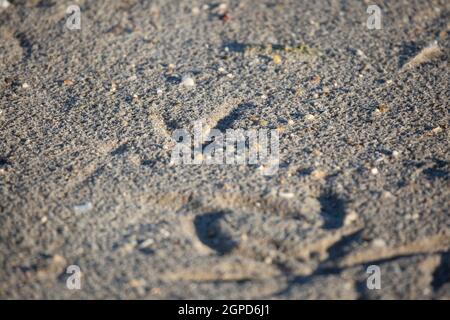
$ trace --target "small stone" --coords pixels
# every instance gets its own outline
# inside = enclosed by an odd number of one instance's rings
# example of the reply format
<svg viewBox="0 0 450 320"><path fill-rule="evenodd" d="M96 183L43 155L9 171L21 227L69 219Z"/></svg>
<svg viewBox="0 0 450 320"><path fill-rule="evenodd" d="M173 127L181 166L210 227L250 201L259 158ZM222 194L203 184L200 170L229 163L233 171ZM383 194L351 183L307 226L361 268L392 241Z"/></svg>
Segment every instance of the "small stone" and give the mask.
<svg viewBox="0 0 450 320"><path fill-rule="evenodd" d="M311 177L317 180L322 179L326 176L326 172L318 169L315 169L315 170L311 172Z"/></svg>
<svg viewBox="0 0 450 320"><path fill-rule="evenodd" d="M220 74L225 74L226 72L225 68L221 67L220 68L219 66L218 71Z"/></svg>
<svg viewBox="0 0 450 320"><path fill-rule="evenodd" d="M294 198L295 194L290 192L280 192L279 195L279 197L287 199L291 199Z"/></svg>
<svg viewBox="0 0 450 320"><path fill-rule="evenodd" d="M263 164L258 167L258 168L262 175L266 175L265 176L274 174L278 169L279 165L279 163L278 159L270 159L270 160Z"/></svg>
<svg viewBox="0 0 450 320"><path fill-rule="evenodd" d="M231 79L235 77L234 76L232 73L228 73L226 76Z"/></svg>
<svg viewBox="0 0 450 320"><path fill-rule="evenodd" d="M314 84L319 84L321 80L321 77L318 75L314 76L311 80L311 83Z"/></svg>
<svg viewBox="0 0 450 320"><path fill-rule="evenodd" d="M73 81L68 79L65 79L63 82L63 83L65 86L69 86L73 84Z"/></svg>
<svg viewBox="0 0 450 320"><path fill-rule="evenodd" d="M435 134L437 134L443 131L441 127L437 126L439 127L437 127L433 129L432 128L432 133Z"/></svg>
<svg viewBox="0 0 450 320"><path fill-rule="evenodd" d="M356 52L357 55L364 58L368 58L367 57L363 51L359 49L357 49Z"/></svg>
<svg viewBox="0 0 450 320"><path fill-rule="evenodd" d="M193 7L191 11L193 15L198 15L200 13L200 9L197 7Z"/></svg>
<svg viewBox="0 0 450 320"><path fill-rule="evenodd" d="M159 96L161 96L163 93L162 89L158 88L156 91L156 94Z"/></svg>
<svg viewBox="0 0 450 320"><path fill-rule="evenodd" d="M28 89L30 87L29 84L25 83L23 83L22 86L23 89Z"/></svg>
<svg viewBox="0 0 450 320"><path fill-rule="evenodd" d="M56 278L63 271L67 264L66 259L62 256L57 254L55 255L43 258L38 264L36 276L40 279L43 280Z"/></svg>
<svg viewBox="0 0 450 320"><path fill-rule="evenodd" d="M154 243L154 240L150 238L151 239L148 239L144 241L139 245L139 249L143 249L151 247Z"/></svg>
<svg viewBox="0 0 450 320"><path fill-rule="evenodd" d="M185 76L182 77L181 85L187 88L191 88L195 87L195 82L193 78L185 75Z"/></svg>
<svg viewBox="0 0 450 320"><path fill-rule="evenodd" d="M392 156L395 158L398 158L400 156L400 152L395 150L392 152Z"/></svg>
<svg viewBox="0 0 450 320"><path fill-rule="evenodd" d="M88 212L88 211L92 210L93 206L91 202L87 202L74 206L73 208L75 212L75 213L79 214Z"/></svg>
<svg viewBox="0 0 450 320"><path fill-rule="evenodd" d="M358 220L358 214L354 211L350 211L345 217L344 221L344 225L349 225L353 223Z"/></svg>
<svg viewBox="0 0 450 320"><path fill-rule="evenodd" d="M304 93L304 92L303 88L297 88L295 92L295 95L298 97L302 96Z"/></svg>
<svg viewBox="0 0 450 320"><path fill-rule="evenodd" d="M203 162L204 158L203 154L199 153L195 155L194 159L194 163L198 163L201 164Z"/></svg>
<svg viewBox="0 0 450 320"><path fill-rule="evenodd" d="M133 252L133 251L135 248L136 244L133 242L129 243L127 243L123 245L119 248L120 251L124 253L129 253Z"/></svg>
<svg viewBox="0 0 450 320"><path fill-rule="evenodd" d="M375 160L376 165L377 164L383 162L384 162L385 159L384 156L381 156L381 157Z"/></svg>
<svg viewBox="0 0 450 320"><path fill-rule="evenodd" d="M231 16L227 13L226 13L222 15L221 14L220 18L223 22L227 22L231 20Z"/></svg>
<svg viewBox="0 0 450 320"><path fill-rule="evenodd" d="M5 9L9 7L11 5L9 1L5 0L0 0L0 7L1 9Z"/></svg>
<svg viewBox="0 0 450 320"><path fill-rule="evenodd" d="M224 15L226 13L227 9L227 5L226 3L222 3L220 4L219 4L215 10L214 10L216 14L220 15Z"/></svg>
<svg viewBox="0 0 450 320"><path fill-rule="evenodd" d="M112 93L116 92L117 88L117 85L113 82L112 81L110 89L110 93Z"/></svg>
<svg viewBox="0 0 450 320"><path fill-rule="evenodd" d="M48 217L47 216L43 216L40 220L41 225L42 224L44 224L48 221Z"/></svg>
<svg viewBox="0 0 450 320"><path fill-rule="evenodd" d="M276 54L275 54L271 56L273 57L272 58L273 62L277 65L281 64L282 60L280 55Z"/></svg>
<svg viewBox="0 0 450 320"><path fill-rule="evenodd" d="M127 283L128 287L133 288L140 288L144 286L145 286L146 283L145 280L141 279L132 279Z"/></svg>
<svg viewBox="0 0 450 320"><path fill-rule="evenodd" d="M290 119L287 121L288 125L294 125L295 123L295 121L291 119Z"/></svg>
<svg viewBox="0 0 450 320"><path fill-rule="evenodd" d="M389 109L387 105L383 104L384 105L380 105L378 109L381 113L384 113L388 111Z"/></svg>
<svg viewBox="0 0 450 320"><path fill-rule="evenodd" d="M170 235L170 232L164 229L160 229L162 230L160 232L162 236L166 238L170 237L171 233Z"/></svg>
<svg viewBox="0 0 450 320"><path fill-rule="evenodd" d="M387 191L383 191L382 193L382 197L386 199L395 199L395 197L391 192Z"/></svg>
<svg viewBox="0 0 450 320"><path fill-rule="evenodd" d="M379 248L386 247L386 243L383 239L379 238L372 240L372 246Z"/></svg>
<svg viewBox="0 0 450 320"><path fill-rule="evenodd" d="M152 295L160 295L162 291L160 288L156 287L154 288L152 288L150 292Z"/></svg>
<svg viewBox="0 0 450 320"><path fill-rule="evenodd" d="M309 121L313 121L315 118L315 116L311 114L308 114L304 116L305 120Z"/></svg>
<svg viewBox="0 0 450 320"><path fill-rule="evenodd" d="M370 172L371 172L372 175L377 175L379 173L378 169L374 167L375 168L372 168Z"/></svg>

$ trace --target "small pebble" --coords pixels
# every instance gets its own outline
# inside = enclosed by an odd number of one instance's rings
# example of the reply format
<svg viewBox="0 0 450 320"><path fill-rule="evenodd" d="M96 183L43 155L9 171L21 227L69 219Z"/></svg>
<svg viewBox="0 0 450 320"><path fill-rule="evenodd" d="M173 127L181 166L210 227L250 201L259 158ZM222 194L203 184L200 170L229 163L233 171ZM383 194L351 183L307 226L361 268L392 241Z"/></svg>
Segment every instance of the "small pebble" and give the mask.
<svg viewBox="0 0 450 320"><path fill-rule="evenodd" d="M182 78L181 85L187 88L191 88L195 87L195 82L193 78L189 76L183 76Z"/></svg>
<svg viewBox="0 0 450 320"><path fill-rule="evenodd" d="M356 212L354 211L350 211L345 217L344 221L344 225L349 225L353 223L358 220L358 216Z"/></svg>
<svg viewBox="0 0 450 320"><path fill-rule="evenodd" d="M278 168L278 166L279 164L277 159L273 159L266 163L265 163L259 166L258 168L263 175L272 175Z"/></svg>
<svg viewBox="0 0 450 320"><path fill-rule="evenodd" d="M313 177L315 179L321 179L325 177L326 176L326 172L318 169L315 169L315 170L311 172L311 177Z"/></svg>
<svg viewBox="0 0 450 320"><path fill-rule="evenodd" d="M301 96L305 93L304 92L303 88L297 88L295 92L295 95L297 96Z"/></svg>
<svg viewBox="0 0 450 320"><path fill-rule="evenodd" d="M142 242L139 246L140 250L141 249L149 248L152 245L154 244L154 240L150 238L151 239L148 239Z"/></svg>
<svg viewBox="0 0 450 320"><path fill-rule="evenodd" d="M200 13L200 9L197 7L193 7L191 11L193 15L198 15Z"/></svg>
<svg viewBox="0 0 450 320"><path fill-rule="evenodd" d="M305 114L305 120L310 121L314 120L315 118L315 116L311 114L307 114L306 116Z"/></svg>
<svg viewBox="0 0 450 320"><path fill-rule="evenodd" d="M376 162L374 163L379 163L384 161L385 160L384 156L382 156L374 161Z"/></svg>
<svg viewBox="0 0 450 320"><path fill-rule="evenodd" d="M392 156L395 158L398 158L400 156L400 152L395 150L392 152Z"/></svg>
<svg viewBox="0 0 450 320"><path fill-rule="evenodd" d="M441 132L442 132L442 128L438 126L439 127L437 127L433 129L432 128L432 133L437 134Z"/></svg>
<svg viewBox="0 0 450 320"><path fill-rule="evenodd" d="M229 73L228 72L227 77L231 79L235 77L234 76L232 73Z"/></svg>
<svg viewBox="0 0 450 320"><path fill-rule="evenodd" d="M281 64L282 60L280 55L276 54L275 54L271 56L273 57L272 58L273 62L277 65Z"/></svg>
<svg viewBox="0 0 450 320"><path fill-rule="evenodd" d="M265 257L264 262L264 263L269 264L273 263L272 262L272 258L268 256L269 257Z"/></svg>
<svg viewBox="0 0 450 320"><path fill-rule="evenodd" d="M394 199L395 197L391 192L387 191L383 191L382 193L382 197L386 199Z"/></svg>
<svg viewBox="0 0 450 320"><path fill-rule="evenodd" d="M280 192L279 195L281 198L290 199L294 198L295 194L294 196L294 193L286 192Z"/></svg>
<svg viewBox="0 0 450 320"><path fill-rule="evenodd" d="M161 229L160 234L161 232L162 236L167 238L171 235L170 232L164 229Z"/></svg>
<svg viewBox="0 0 450 320"><path fill-rule="evenodd" d="M27 89L31 86L28 85L30 84L24 83L22 84L22 88Z"/></svg>
<svg viewBox="0 0 450 320"><path fill-rule="evenodd" d="M372 240L372 244L374 247L383 248L381 247L386 247L386 243L383 239L379 238Z"/></svg>
<svg viewBox="0 0 450 320"><path fill-rule="evenodd" d="M319 84L321 80L321 77L318 75L314 76L311 80L311 83L314 84Z"/></svg>
<svg viewBox="0 0 450 320"><path fill-rule="evenodd" d="M221 67L219 67L218 70L219 73L223 74L227 73L226 72L225 68Z"/></svg>
<svg viewBox="0 0 450 320"><path fill-rule="evenodd" d="M73 207L74 211L79 214L81 213L85 213L89 211L93 208L93 206L91 202L88 202L84 203L77 205Z"/></svg>
<svg viewBox="0 0 450 320"><path fill-rule="evenodd" d="M1 9L5 9L9 7L11 5L9 1L5 0L0 0L0 7Z"/></svg>
<svg viewBox="0 0 450 320"><path fill-rule="evenodd" d="M371 174L373 175L377 175L379 173L378 169L374 167L374 168L371 169Z"/></svg>
<svg viewBox="0 0 450 320"><path fill-rule="evenodd" d="M162 88L161 90L159 87L156 91L157 95L159 96L163 94Z"/></svg>
<svg viewBox="0 0 450 320"><path fill-rule="evenodd" d="M231 16L227 13L226 13L222 15L221 14L220 18L223 22L227 22L231 20Z"/></svg>
<svg viewBox="0 0 450 320"><path fill-rule="evenodd" d="M364 58L368 58L367 57L362 50L358 49L357 48L356 53L357 55Z"/></svg>
<svg viewBox="0 0 450 320"><path fill-rule="evenodd" d="M224 15L226 13L227 9L227 5L226 3L222 3L215 9L215 13L219 14L220 15Z"/></svg>
<svg viewBox="0 0 450 320"><path fill-rule="evenodd" d="M141 279L132 279L127 283L128 287L133 288L140 288L144 286L145 286L146 283L145 280Z"/></svg>

